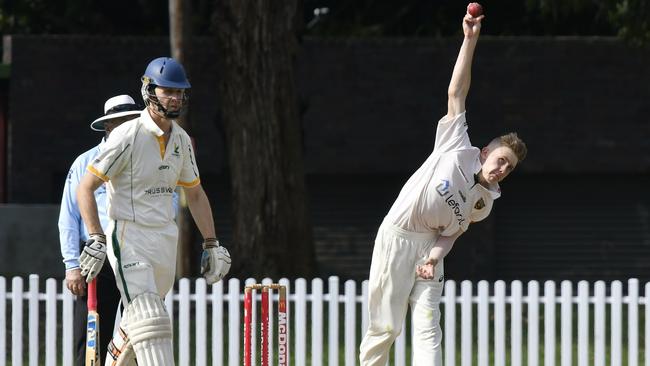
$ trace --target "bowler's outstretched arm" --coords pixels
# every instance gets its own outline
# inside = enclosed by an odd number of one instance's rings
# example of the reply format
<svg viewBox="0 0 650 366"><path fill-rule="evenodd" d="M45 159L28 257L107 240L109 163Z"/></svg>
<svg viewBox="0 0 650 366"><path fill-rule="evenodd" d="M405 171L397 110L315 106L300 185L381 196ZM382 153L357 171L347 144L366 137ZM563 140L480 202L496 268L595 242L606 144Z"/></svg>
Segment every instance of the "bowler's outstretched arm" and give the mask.
<svg viewBox="0 0 650 366"><path fill-rule="evenodd" d="M480 32L481 26L481 21L484 16L480 16L475 18L468 14L466 14L463 20L463 26L464 38L452 75L448 90L448 116L453 117L465 111L465 102L469 90L471 79L471 67L474 53Z"/></svg>

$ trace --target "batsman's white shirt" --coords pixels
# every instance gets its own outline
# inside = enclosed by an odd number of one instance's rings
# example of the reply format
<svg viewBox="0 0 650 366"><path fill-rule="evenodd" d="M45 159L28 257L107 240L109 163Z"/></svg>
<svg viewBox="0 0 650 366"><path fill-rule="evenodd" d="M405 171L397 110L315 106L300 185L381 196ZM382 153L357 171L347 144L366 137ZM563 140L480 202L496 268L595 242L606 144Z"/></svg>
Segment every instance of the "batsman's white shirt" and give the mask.
<svg viewBox="0 0 650 366"><path fill-rule="evenodd" d="M187 133L173 120L171 132L167 146L165 146L163 132L151 118L146 108L138 118L124 123L113 130L98 156L88 167L89 171L108 183L108 216L113 220L131 221L140 225L156 227L173 222L174 218L172 195L176 186L193 187L200 183L199 174L190 138Z"/></svg>
<svg viewBox="0 0 650 366"><path fill-rule="evenodd" d="M168 142L165 147L163 133L145 109L138 118L124 123L113 130L98 156L87 168L90 172L107 182L108 198L107 210L110 221L107 231L108 247L108 258L114 271L124 304L128 304L135 298L144 293L158 293L162 298L173 285L175 270L178 229L174 219L172 195L176 186L192 187L201 183L190 138L178 124L173 122Z"/></svg>
<svg viewBox="0 0 650 366"><path fill-rule="evenodd" d="M417 171L407 181L385 219L389 223L409 232L437 232L445 236L451 236L459 230L466 231L470 222L482 221L490 213L494 199L501 195L498 183L487 189L475 181L474 175L481 171L480 149L472 146L467 131L467 124L464 112L452 118L445 115L438 123L434 149L432 153Z"/></svg>

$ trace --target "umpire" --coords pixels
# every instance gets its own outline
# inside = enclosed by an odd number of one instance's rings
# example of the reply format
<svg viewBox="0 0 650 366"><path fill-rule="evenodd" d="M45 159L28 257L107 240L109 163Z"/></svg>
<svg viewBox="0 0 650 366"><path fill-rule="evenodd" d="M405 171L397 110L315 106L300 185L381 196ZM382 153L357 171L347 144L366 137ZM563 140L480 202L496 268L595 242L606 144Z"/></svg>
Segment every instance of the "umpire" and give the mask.
<svg viewBox="0 0 650 366"><path fill-rule="evenodd" d="M105 115L92 122L90 128L96 131L104 131L105 135L100 144L78 156L69 170L63 191L58 224L60 235L61 252L66 270L66 284L69 290L77 297L74 307L74 346L76 353L76 359L75 364L81 366L85 365L85 350L87 307L86 284L85 278L81 276L79 261L80 249L88 238L88 233L80 215L76 195L76 189L89 164L94 160L113 128L128 120L135 118L140 114L141 109L129 95L119 95L107 100L104 107ZM97 306L100 317L100 328L108 336L100 337L100 356L104 358L113 332L115 317L120 295L115 283L115 277L109 264L105 263L98 276L97 286L98 302ZM108 219L106 213L106 188L102 185L95 193L101 224L105 228L108 224Z"/></svg>

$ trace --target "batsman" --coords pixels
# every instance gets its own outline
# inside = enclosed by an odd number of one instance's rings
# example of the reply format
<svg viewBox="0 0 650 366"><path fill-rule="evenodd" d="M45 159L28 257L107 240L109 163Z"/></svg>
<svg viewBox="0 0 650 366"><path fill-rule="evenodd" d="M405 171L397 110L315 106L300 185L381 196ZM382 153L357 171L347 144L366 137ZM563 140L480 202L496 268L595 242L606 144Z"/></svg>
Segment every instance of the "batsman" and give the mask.
<svg viewBox="0 0 650 366"><path fill-rule="evenodd" d="M113 337L106 360L106 365L121 365L134 364L135 358L140 366L174 366L171 323L163 299L174 283L177 251L178 229L174 219L172 196L176 186L183 186L191 214L204 239L201 271L209 284L219 281L229 272L231 261L228 251L217 241L210 203L200 183L199 173L190 137L175 121L187 105L190 85L182 65L172 58L160 57L150 62L143 75L141 91L146 107L136 119L127 122L114 129L98 156L89 165L77 189L77 196L81 215L90 234L79 260L83 275L89 283L98 273L108 255L125 308L120 327ZM107 182L109 224L105 234L101 228L93 191Z"/></svg>
<svg viewBox="0 0 650 366"><path fill-rule="evenodd" d="M405 184L378 231L373 252L369 280L369 327L361 343L360 358L361 366L383 366L387 364L390 347L400 332L409 304L413 315L413 364L419 366L429 365L442 366L440 317L439 305L444 285L444 259L458 237L468 229L470 223L483 220L490 213L494 200L500 196L499 182L506 178L525 157L527 152L526 144L513 132L496 138L481 149L472 146L468 134L465 104L470 85L472 60L479 35L483 17L466 14L462 22L464 38L452 75L448 90L448 113L438 122L433 152Z"/></svg>

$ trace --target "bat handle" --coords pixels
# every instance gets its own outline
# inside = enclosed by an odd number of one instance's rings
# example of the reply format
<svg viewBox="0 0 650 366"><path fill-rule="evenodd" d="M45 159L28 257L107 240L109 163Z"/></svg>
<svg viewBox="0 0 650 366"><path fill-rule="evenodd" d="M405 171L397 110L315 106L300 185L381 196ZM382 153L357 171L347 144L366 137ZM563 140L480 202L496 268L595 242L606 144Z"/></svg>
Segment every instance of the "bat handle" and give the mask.
<svg viewBox="0 0 650 366"><path fill-rule="evenodd" d="M88 284L87 293L87 303L88 311L96 311L97 309L97 295L96 290L97 282L97 278L95 278Z"/></svg>

